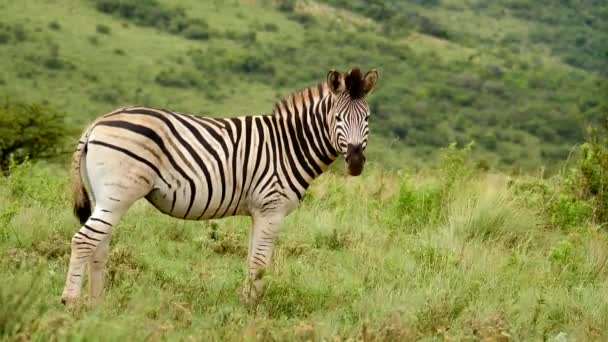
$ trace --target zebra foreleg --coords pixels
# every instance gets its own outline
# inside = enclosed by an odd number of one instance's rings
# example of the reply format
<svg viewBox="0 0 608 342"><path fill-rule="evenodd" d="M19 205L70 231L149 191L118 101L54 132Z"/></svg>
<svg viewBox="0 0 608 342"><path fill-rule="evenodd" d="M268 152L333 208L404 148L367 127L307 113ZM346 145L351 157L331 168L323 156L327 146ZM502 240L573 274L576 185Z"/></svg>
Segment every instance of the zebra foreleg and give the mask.
<svg viewBox="0 0 608 342"><path fill-rule="evenodd" d="M263 295L265 288L262 278L265 272L266 268L270 263L274 246L274 241L279 231L281 223L284 217L281 215L255 215L253 218L247 262L247 274L242 294L242 298L245 303L254 305L260 300Z"/></svg>

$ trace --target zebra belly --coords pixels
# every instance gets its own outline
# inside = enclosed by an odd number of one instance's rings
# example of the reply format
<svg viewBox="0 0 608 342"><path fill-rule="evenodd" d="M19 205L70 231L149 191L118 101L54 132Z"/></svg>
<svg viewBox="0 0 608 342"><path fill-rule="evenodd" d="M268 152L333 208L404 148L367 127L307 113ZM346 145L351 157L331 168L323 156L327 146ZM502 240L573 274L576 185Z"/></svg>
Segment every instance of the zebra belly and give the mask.
<svg viewBox="0 0 608 342"><path fill-rule="evenodd" d="M155 188L145 197L146 200L163 213L176 218L191 220L200 220L218 218L237 215L248 215L247 204L246 199L241 199L237 206L236 200L239 194L236 195L234 200L230 202L227 197L222 204L218 203L219 194L215 194L210 203L207 203L209 200L204 192L195 193L194 196L190 196L190 191L183 188L167 189Z"/></svg>
<svg viewBox="0 0 608 342"><path fill-rule="evenodd" d="M172 213L174 209L174 201L171 193L155 188L144 198L150 203L160 211L165 214L176 217Z"/></svg>

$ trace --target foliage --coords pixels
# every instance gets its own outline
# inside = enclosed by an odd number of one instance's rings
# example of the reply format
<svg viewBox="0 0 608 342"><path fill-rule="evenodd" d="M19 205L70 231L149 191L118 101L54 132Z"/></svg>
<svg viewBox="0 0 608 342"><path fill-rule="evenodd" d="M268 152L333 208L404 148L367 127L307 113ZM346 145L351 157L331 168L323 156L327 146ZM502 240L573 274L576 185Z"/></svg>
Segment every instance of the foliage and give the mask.
<svg viewBox="0 0 608 342"><path fill-rule="evenodd" d="M605 126L601 129L590 129L589 138L587 142L581 146L581 156L577 163L576 167L577 177L573 191L578 195L578 198L589 202L593 210L593 220L597 223L608 224L608 138L605 136L608 131L608 119Z"/></svg>
<svg viewBox="0 0 608 342"><path fill-rule="evenodd" d="M23 277L17 280L7 278L6 281L11 281L14 285L10 287L6 286L0 287L0 300L3 304L0 310L0 330L4 336L22 336L21 334L27 331L31 322L36 320L36 316L44 310L38 306L41 298L38 294L41 289L39 284L40 278L40 274L29 279Z"/></svg>
<svg viewBox="0 0 608 342"><path fill-rule="evenodd" d="M59 339L178 339L201 338L208 340L275 339L429 339L470 340L482 338L532 340L562 336L579 340L606 339L608 303L602 294L608 290L608 237L605 231L576 226L552 226L552 218L544 214L546 201L531 201L532 197L569 191L558 183L544 181L522 193L502 175L480 172L470 160L470 150L450 147L432 173L391 172L371 167L360 177L349 178L330 172L317 179L306 194L304 202L286 221L275 250L273 266L267 271L268 291L256 312L248 311L239 302L250 219L231 218L208 222L186 222L164 216L143 202L134 205L113 235L108 270L108 287L103 304L93 307L83 305L67 308L58 303L69 257L69 241L77 225L69 209L66 171L50 165L29 162L15 167L8 177L0 178L0 220L5 229L0 230L0 249L6 252L0 260L0 275L9 281L0 284L0 297L5 304L0 320L2 338ZM26 284L39 284L32 291ZM520 185L525 178L513 180Z"/></svg>
<svg viewBox="0 0 608 342"><path fill-rule="evenodd" d="M24 28L21 24L8 25L4 23L0 22L0 45L15 42L17 43L25 41L27 38L27 34Z"/></svg>
<svg viewBox="0 0 608 342"><path fill-rule="evenodd" d="M98 24L97 23L96 28L97 33L108 35L112 32L111 31L110 27L104 24Z"/></svg>
<svg viewBox="0 0 608 342"><path fill-rule="evenodd" d="M608 28L608 24L606 20L608 16L608 8L604 2L596 0L570 1L561 1L553 2L544 7L531 1L511 0L503 0L490 3L480 0L472 5L484 12L497 12L501 9L507 8L510 13L514 16L533 23L529 37L531 41L537 44L549 46L564 62L572 66L608 75L608 67L606 47L608 43L608 38L605 33ZM574 11L580 14L575 17L570 14Z"/></svg>
<svg viewBox="0 0 608 342"><path fill-rule="evenodd" d="M132 21L139 25L156 27L160 30L183 35L185 38L196 40L205 40L209 38L208 24L203 18L188 18L184 9L179 7L171 8L164 5L155 0L96 0L96 8L102 12L119 16Z"/></svg>
<svg viewBox="0 0 608 342"><path fill-rule="evenodd" d="M456 143L451 143L447 148L443 149L440 155L439 168L442 176L444 193L446 194L454 190L455 187L459 185L458 182L469 179L473 175L475 171L472 164L471 155L474 146L474 142L471 142L459 149Z"/></svg>
<svg viewBox="0 0 608 342"><path fill-rule="evenodd" d="M66 137L71 137L74 132L64 121L63 115L48 106L33 104L13 103L6 101L0 108L0 170L7 171L11 163L20 163L29 158L46 158L56 156L65 151L64 147Z"/></svg>
<svg viewBox="0 0 608 342"><path fill-rule="evenodd" d="M372 113L371 130L376 146L390 145L395 154L378 147L370 157L390 166L421 165L437 157L439 149L455 141L460 145L476 140L475 159L484 160L485 168L529 172L544 166L553 175L574 145L585 141L584 123L597 121L605 91L605 40L605 4L589 1L552 3L549 7L530 1L359 1L325 0L316 2L298 1L229 2L89 0L76 5L80 17L73 17L65 0L41 5L34 2L5 3L2 30L8 38L0 47L0 92L20 101L48 103L67 112L68 119L84 126L94 117L123 105L142 104L217 116L269 112L279 96L323 80L328 70L360 65L364 69L375 67L380 71L380 84L370 98ZM572 64L565 59L574 56L578 61Z"/></svg>
<svg viewBox="0 0 608 342"><path fill-rule="evenodd" d="M603 133L604 129L591 129L588 140L578 148L577 156L571 166L567 165L560 173L558 177L547 180L536 178L524 178L513 182L515 191L523 195L530 204L537 205L543 204L543 210L551 227L570 228L592 223L605 226L608 221L608 206L607 202L608 186L608 143Z"/></svg>

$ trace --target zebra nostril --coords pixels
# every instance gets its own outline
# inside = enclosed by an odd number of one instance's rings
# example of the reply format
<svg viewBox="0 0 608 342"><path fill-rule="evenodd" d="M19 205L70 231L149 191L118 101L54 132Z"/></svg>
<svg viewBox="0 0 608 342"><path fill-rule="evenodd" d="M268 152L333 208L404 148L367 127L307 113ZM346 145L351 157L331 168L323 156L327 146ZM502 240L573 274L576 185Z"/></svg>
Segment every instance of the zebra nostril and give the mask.
<svg viewBox="0 0 608 342"><path fill-rule="evenodd" d="M358 145L352 144L348 144L346 156L361 154L362 150L362 144L356 144Z"/></svg>

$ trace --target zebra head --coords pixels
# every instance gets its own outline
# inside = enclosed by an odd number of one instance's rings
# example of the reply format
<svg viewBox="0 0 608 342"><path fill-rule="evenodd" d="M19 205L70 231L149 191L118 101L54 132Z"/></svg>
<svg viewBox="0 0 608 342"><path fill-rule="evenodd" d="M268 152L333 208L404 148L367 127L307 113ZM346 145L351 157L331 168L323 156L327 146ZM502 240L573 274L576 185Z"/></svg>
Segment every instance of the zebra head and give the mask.
<svg viewBox="0 0 608 342"><path fill-rule="evenodd" d="M359 68L353 68L350 72L342 74L334 70L328 72L327 83L331 93L331 106L328 113L329 132L331 141L337 151L345 156L346 170L349 175L356 176L361 174L366 159L364 153L368 140L368 119L370 115L370 110L365 97L372 91L378 79L378 73L374 68L363 76Z"/></svg>

